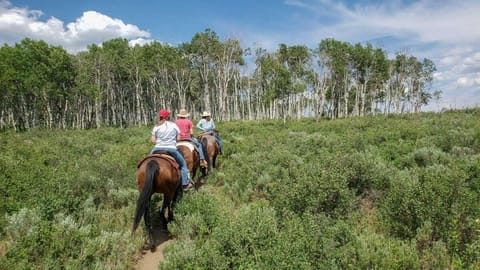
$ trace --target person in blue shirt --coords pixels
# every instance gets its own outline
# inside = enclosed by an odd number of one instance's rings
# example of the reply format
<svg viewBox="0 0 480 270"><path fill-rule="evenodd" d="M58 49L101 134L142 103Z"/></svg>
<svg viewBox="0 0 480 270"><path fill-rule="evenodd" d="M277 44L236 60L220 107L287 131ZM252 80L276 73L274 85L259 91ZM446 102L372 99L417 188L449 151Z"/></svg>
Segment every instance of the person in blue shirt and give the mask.
<svg viewBox="0 0 480 270"><path fill-rule="evenodd" d="M215 124L212 118L210 113L206 111L205 110L202 114L202 119L197 123L196 127L202 131L203 132L211 132L215 137L216 138L219 145L219 152L222 153L223 151L223 143L221 139L216 130Z"/></svg>

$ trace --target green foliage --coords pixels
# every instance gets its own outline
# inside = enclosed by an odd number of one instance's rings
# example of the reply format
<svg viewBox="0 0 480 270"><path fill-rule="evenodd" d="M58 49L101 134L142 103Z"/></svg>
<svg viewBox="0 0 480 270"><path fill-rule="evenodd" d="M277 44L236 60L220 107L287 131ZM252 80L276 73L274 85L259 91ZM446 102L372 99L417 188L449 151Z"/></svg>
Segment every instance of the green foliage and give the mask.
<svg viewBox="0 0 480 270"><path fill-rule="evenodd" d="M131 237L129 231L136 198L135 168L136 162L149 150L141 136L133 136L139 129L121 129L109 129L86 131L54 131L36 130L26 133L2 133L0 148L3 154L0 158L0 192L5 199L1 205L1 233L7 246L6 252L0 261L0 269L30 269L34 268L53 269L86 269L90 268L107 269L129 269L134 259L131 255L138 247L142 240L141 236Z"/></svg>
<svg viewBox="0 0 480 270"><path fill-rule="evenodd" d="M209 174L199 191L185 193L175 209L175 219L168 227L176 241L167 247L161 269L477 269L480 265L480 182L480 156L478 144L479 113L474 110L404 116L382 116L317 122L314 118L295 121L270 121L219 122L226 151L218 157L218 168ZM4 199L0 205L1 250L0 269L130 269L145 237L139 230L132 236L129 232L138 194L135 181L136 164L150 149L148 142L149 127L134 128L105 128L81 131L37 130L21 133L4 132L0 134L0 194ZM161 196L155 196L155 209L159 207Z"/></svg>
<svg viewBox="0 0 480 270"><path fill-rule="evenodd" d="M210 196L208 190L203 190L202 190L190 196L184 196L181 202L176 206L175 213L179 216L176 220L175 224L172 225L170 229L172 234L177 235L182 235L183 237L194 238L208 235L212 232L213 228L217 227L222 217L222 208L223 202L219 201L217 198Z"/></svg>

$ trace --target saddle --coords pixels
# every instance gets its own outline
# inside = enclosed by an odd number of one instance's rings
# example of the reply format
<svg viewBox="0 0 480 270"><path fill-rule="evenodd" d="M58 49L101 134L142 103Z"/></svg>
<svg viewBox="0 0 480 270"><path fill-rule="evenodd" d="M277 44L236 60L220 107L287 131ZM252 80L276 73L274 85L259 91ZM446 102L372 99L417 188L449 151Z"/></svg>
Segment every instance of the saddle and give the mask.
<svg viewBox="0 0 480 270"><path fill-rule="evenodd" d="M216 130L212 130L214 131L206 131L200 134L200 136L199 134L197 138L200 142L202 140L203 136L208 135L209 135L213 136L218 147L220 147L220 145L217 138L218 131Z"/></svg>
<svg viewBox="0 0 480 270"><path fill-rule="evenodd" d="M179 165L173 157L167 153L163 152L155 152L154 154L150 154L145 157L138 162L137 164L137 168L139 168L143 163L146 160L153 157L160 158L169 162L173 168L174 167L175 169L179 169Z"/></svg>
<svg viewBox="0 0 480 270"><path fill-rule="evenodd" d="M197 138L200 142L201 140L205 135L209 135L213 136L216 140L217 142L217 135L219 134L217 130L212 130L214 131L207 131L200 133Z"/></svg>
<svg viewBox="0 0 480 270"><path fill-rule="evenodd" d="M210 135L214 136L219 132L216 130L211 130L213 131L209 131L201 132L203 133L199 134L198 139L199 139L204 136L206 135Z"/></svg>

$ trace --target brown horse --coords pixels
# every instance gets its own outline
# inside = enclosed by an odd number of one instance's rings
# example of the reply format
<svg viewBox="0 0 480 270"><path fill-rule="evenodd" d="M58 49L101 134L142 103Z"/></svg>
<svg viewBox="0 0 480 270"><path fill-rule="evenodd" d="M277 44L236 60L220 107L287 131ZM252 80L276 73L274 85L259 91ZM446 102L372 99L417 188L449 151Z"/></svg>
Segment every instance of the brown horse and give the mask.
<svg viewBox="0 0 480 270"><path fill-rule="evenodd" d="M206 174L206 169L201 167L200 164L200 156L197 149L195 147L194 143L188 140L182 140L177 143L177 148L184 158L186 162L188 170L189 170L190 174L191 180L195 182L195 177L198 169L200 169L203 178Z"/></svg>
<svg viewBox="0 0 480 270"><path fill-rule="evenodd" d="M176 202L182 194L181 177L180 171L176 162L170 156L163 154L154 154L146 157L138 163L137 178L137 184L140 192L135 213L132 233L136 230L143 215L149 239L150 250L155 252L156 246L153 239L153 230L151 225L150 208L150 204L151 196L155 193L159 193L163 194L163 203L160 212L160 217L164 229L167 230L167 223L173 219L173 209ZM165 211L168 210L168 219L165 218Z"/></svg>
<svg viewBox="0 0 480 270"><path fill-rule="evenodd" d="M214 135L210 132L206 132L201 134L198 138L201 143L203 150L205 158L208 164L208 171L212 170L212 168L216 168L216 160L219 153L219 146L217 140Z"/></svg>

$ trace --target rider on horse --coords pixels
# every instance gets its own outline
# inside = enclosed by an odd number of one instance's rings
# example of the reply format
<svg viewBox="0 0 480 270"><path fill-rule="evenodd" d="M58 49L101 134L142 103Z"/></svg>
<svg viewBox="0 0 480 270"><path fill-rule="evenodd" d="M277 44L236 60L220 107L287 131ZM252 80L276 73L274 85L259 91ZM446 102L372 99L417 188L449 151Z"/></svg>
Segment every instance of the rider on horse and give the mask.
<svg viewBox="0 0 480 270"><path fill-rule="evenodd" d="M177 119L175 122L179 128L180 130L180 140L187 141L189 141L195 144L196 148L199 153L200 160L200 164L203 168L209 166L205 160L204 153L202 147L200 143L196 138L192 136L193 134L193 125L192 120L188 119L189 115L189 113L187 113L186 109L181 109L178 115L176 116L180 119Z"/></svg>
<svg viewBox="0 0 480 270"><path fill-rule="evenodd" d="M215 128L215 124L209 112L205 111L202 114L202 119L197 123L196 127L199 129L203 132L212 133L210 134L214 135L218 143L219 148L219 152L222 153L223 145L221 138L220 138L218 133Z"/></svg>
<svg viewBox="0 0 480 270"><path fill-rule="evenodd" d="M152 130L150 139L151 143L155 145L150 154L154 154L156 152L166 152L172 156L173 156L180 166L181 170L182 179L182 183L184 190L190 189L194 186L190 183L188 177L189 173L186 162L183 157L177 149L176 144L180 134L180 130L178 126L174 123L168 120L170 112L166 110L160 110L158 114L159 120L157 125Z"/></svg>

